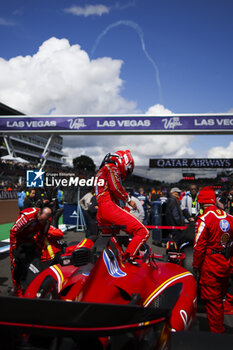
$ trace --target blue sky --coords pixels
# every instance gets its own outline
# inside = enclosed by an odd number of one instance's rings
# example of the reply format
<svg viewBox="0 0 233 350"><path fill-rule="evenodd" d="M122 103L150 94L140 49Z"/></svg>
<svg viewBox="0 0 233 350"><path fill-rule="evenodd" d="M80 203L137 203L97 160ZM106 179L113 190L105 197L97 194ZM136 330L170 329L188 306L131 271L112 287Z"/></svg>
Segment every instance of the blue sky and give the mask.
<svg viewBox="0 0 233 350"><path fill-rule="evenodd" d="M0 26L1 57L8 59L15 56L35 53L42 42L53 36L69 39L71 44L79 43L83 49L90 53L97 36L110 24L120 20L130 20L136 22L142 28L147 49L159 67L163 97L162 103L176 113L226 112L233 107L232 95L233 87L233 47L232 43L233 33L233 2L229 0L182 1L164 0L141 0L128 2L129 7L122 10L115 8L117 1L40 1L33 0L23 1L10 1L0 3L1 17L15 26ZM123 59L124 63L122 77L126 82L123 94L128 98L137 98L141 109L145 109L159 100L158 91L155 81L153 67L147 60L141 49L139 38L133 29L123 26L112 29L102 41L96 51L94 57L108 56ZM81 6L98 3L113 8L108 15L83 17L65 13L64 10L74 5ZM122 1L118 3L123 6L127 1Z"/></svg>
<svg viewBox="0 0 233 350"><path fill-rule="evenodd" d="M229 0L126 0L111 1L103 0L98 1L88 0L59 0L42 0L14 1L0 2L0 38L1 46L0 57L8 62L10 58L37 54L39 46L51 37L68 39L71 46L78 44L93 60L105 57L123 61L120 71L120 77L123 82L119 95L128 101L135 101L137 110L144 113L152 105L159 104L175 113L194 113L227 112L233 108L233 2ZM231 140L231 136L206 137L198 136L189 142L190 147L196 152L202 151L215 146L227 147ZM125 26L126 21L131 21L141 28L147 52L154 61L158 68L161 85L161 98L156 80L155 69L142 50L140 38L136 30L129 26ZM109 30L99 43L93 55L91 53L97 38L108 26L122 20L124 23ZM0 100L5 103L13 101L2 93L0 88ZM90 6L94 6L94 14L89 14Z"/></svg>

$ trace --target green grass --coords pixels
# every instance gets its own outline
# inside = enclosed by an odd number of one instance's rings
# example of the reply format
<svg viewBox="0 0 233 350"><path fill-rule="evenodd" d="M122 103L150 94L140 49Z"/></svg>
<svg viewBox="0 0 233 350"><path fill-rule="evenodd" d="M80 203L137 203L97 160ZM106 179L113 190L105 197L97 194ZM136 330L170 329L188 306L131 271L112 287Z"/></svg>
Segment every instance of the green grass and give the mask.
<svg viewBox="0 0 233 350"><path fill-rule="evenodd" d="M59 219L59 225L62 224L63 224L63 214Z"/></svg>
<svg viewBox="0 0 233 350"><path fill-rule="evenodd" d="M14 223L8 223L6 224L1 224L0 227L0 241L6 239L8 239L10 236L10 230Z"/></svg>

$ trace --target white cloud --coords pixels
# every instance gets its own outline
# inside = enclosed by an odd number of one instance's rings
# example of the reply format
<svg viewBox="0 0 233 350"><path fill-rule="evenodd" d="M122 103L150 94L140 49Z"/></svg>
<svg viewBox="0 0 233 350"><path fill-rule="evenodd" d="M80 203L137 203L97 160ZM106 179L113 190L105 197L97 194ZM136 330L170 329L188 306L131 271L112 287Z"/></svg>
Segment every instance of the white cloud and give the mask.
<svg viewBox="0 0 233 350"><path fill-rule="evenodd" d="M232 158L233 150L233 141L231 141L227 147L219 146L213 147L208 150L208 158Z"/></svg>
<svg viewBox="0 0 233 350"><path fill-rule="evenodd" d="M12 26L16 25L16 23L12 21L5 19L1 17L0 18L0 26Z"/></svg>
<svg viewBox="0 0 233 350"><path fill-rule="evenodd" d="M15 9L12 14L15 16L22 16L24 11L22 6L21 8Z"/></svg>
<svg viewBox="0 0 233 350"><path fill-rule="evenodd" d="M82 16L86 17L95 15L97 16L101 16L104 14L109 14L111 10L112 11L116 10L118 11L122 11L130 7L136 6L135 5L135 1L130 1L132 2L125 3L121 5L118 1L114 6L107 6L102 4L92 5L87 5L83 7L81 6L74 5L68 8L64 9L64 12L72 14L78 16Z"/></svg>
<svg viewBox="0 0 233 350"><path fill-rule="evenodd" d="M0 58L0 101L22 111L27 114L46 114L53 109L52 114L89 114L128 113L135 112L136 108L136 102L126 100L120 94L123 82L120 76L123 61L105 57L94 60L90 60L88 54L77 45L70 45L68 40L64 39L51 38L42 44L37 53L32 56L18 56L13 58L8 61Z"/></svg>
<svg viewBox="0 0 233 350"><path fill-rule="evenodd" d="M87 5L84 7L79 6L75 6L75 5L65 9L64 11L67 13L70 13L77 16L82 16L87 17L91 15L94 15L101 16L104 14L108 14L110 11L110 7L100 4L96 5Z"/></svg>
<svg viewBox="0 0 233 350"><path fill-rule="evenodd" d="M128 7L132 7L136 6L136 2L134 1L130 1L130 2L122 4L122 5L118 2L115 4L114 9L119 10L124 10L130 8Z"/></svg>
<svg viewBox="0 0 233 350"><path fill-rule="evenodd" d="M160 116L172 115L172 112L168 109L164 107L164 106L160 104L157 104L152 106L147 110L146 114L149 115L159 115L157 116L162 115Z"/></svg>
<svg viewBox="0 0 233 350"><path fill-rule="evenodd" d="M70 45L67 39L51 38L43 43L38 52L31 56L24 57L20 56L13 58L8 61L0 58L0 101L27 114L47 114L51 109L53 114L127 114L136 112L136 103L123 98L121 94L123 82L120 76L123 61L106 57L91 61L88 54L77 45ZM93 158L96 164L100 163L106 153L115 151L119 149L131 149L137 165L148 165L150 157L170 157L193 156L193 152L189 145L191 137L182 135L145 135L84 136L76 136L64 136L65 153L67 152L70 160L78 155L85 154ZM158 104L149 108L146 114L161 115L169 115L173 112Z"/></svg>
<svg viewBox="0 0 233 350"><path fill-rule="evenodd" d="M189 146L189 144L191 137L182 135L170 135L166 136L158 135L139 135L117 136L113 136L90 136L86 137L78 136L65 136L64 139L65 152L69 155L69 162L73 158L83 154L87 155L93 158L96 164L100 164L104 156L109 152L113 152L120 149L130 149L137 165L149 165L149 158L169 158L190 157L194 157L194 151Z"/></svg>

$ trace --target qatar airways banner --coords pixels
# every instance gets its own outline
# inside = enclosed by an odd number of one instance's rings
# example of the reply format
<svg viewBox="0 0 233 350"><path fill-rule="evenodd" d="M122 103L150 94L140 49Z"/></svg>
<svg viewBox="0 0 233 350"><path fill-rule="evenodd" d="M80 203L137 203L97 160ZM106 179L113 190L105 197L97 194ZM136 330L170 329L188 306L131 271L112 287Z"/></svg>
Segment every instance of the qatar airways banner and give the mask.
<svg viewBox="0 0 233 350"><path fill-rule="evenodd" d="M155 158L149 160L149 167L152 168L233 168L233 159L203 159L191 159L187 158L177 159L178 158L170 159L155 159Z"/></svg>
<svg viewBox="0 0 233 350"><path fill-rule="evenodd" d="M0 132L31 132L68 133L117 133L128 133L132 132L139 133L200 133L233 133L233 115L227 114L217 115L183 115L161 116L133 115L117 116L119 115L109 116L44 116L0 116Z"/></svg>

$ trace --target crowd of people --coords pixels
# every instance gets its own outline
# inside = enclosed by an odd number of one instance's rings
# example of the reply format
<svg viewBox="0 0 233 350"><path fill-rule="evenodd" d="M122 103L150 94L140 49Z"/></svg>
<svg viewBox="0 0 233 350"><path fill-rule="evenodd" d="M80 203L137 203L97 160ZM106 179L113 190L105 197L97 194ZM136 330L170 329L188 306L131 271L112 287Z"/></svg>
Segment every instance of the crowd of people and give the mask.
<svg viewBox="0 0 233 350"><path fill-rule="evenodd" d="M173 226L178 227L188 225L192 232L192 239L194 239L194 219L200 210L200 206L197 200L198 193L201 189L197 184L191 183L187 190L183 190L176 186L170 189L157 187L153 187L150 191L146 192L142 186L137 189L130 188L126 188L126 192L136 203L135 210L123 201L120 201L120 206L125 207L145 225L152 225L157 221L161 225L170 227ZM60 188L44 188L38 189L32 188L28 188L18 183L14 184L9 181L2 181L0 185L0 189L9 195L2 198L17 198L19 210L21 210L32 207L40 207L47 204L52 208L53 216L53 226L58 227L58 221L64 211L64 191ZM97 220L96 218L98 206L94 188L87 187L81 190L85 193L80 201L86 225L86 237L97 231ZM229 214L233 215L233 187L227 191L215 190L216 198L217 207L224 210ZM159 245L167 241L172 237L177 244L182 240L182 229L162 229L161 242L157 242ZM152 220L155 215L154 206L159 206L159 220ZM75 201L78 196L74 195ZM9 197L11 193L15 196ZM68 197L66 202L70 202ZM72 188L71 190L66 192L72 192Z"/></svg>
<svg viewBox="0 0 233 350"><path fill-rule="evenodd" d="M36 164L32 164L28 162L26 163L17 162L9 160L4 160L0 159L0 176L6 179L6 180L4 181L9 182L14 186L13 182L11 180L7 180L7 179L12 177L15 178L21 176L25 177L25 170L35 170L37 169L37 165Z"/></svg>
<svg viewBox="0 0 233 350"><path fill-rule="evenodd" d="M142 186L137 189L125 188L130 197L137 203L137 209L130 208L130 212L134 215L145 225L153 225L153 219L154 211L151 209L155 206L159 206L160 224L164 226L182 226L189 225L193 232L192 239L194 239L194 220L200 210L200 206L197 200L198 194L202 187L198 187L197 183L191 183L186 190L181 189L177 186L170 189L162 189L159 187L153 187L150 191L146 192ZM94 189L90 189L80 200L80 204L82 208L87 228L87 236L90 235L93 230L96 231L96 220L97 208L98 208ZM215 190L217 207L232 215L233 213L233 188L230 188L228 192L227 191ZM165 241L171 236L177 244L181 238L182 234L182 229L164 229L162 230ZM121 202L119 205L129 207L128 203Z"/></svg>

